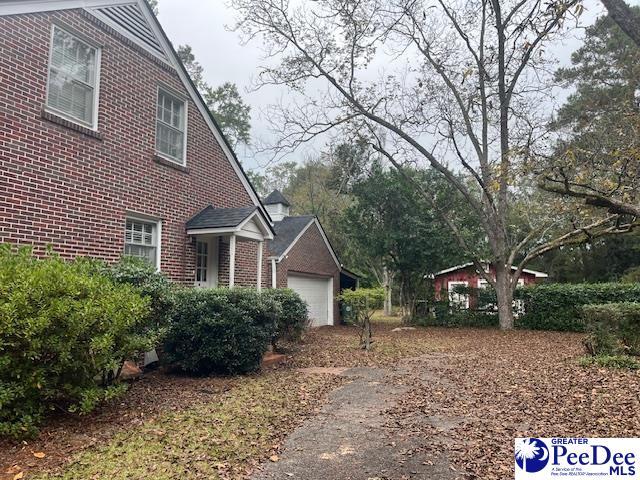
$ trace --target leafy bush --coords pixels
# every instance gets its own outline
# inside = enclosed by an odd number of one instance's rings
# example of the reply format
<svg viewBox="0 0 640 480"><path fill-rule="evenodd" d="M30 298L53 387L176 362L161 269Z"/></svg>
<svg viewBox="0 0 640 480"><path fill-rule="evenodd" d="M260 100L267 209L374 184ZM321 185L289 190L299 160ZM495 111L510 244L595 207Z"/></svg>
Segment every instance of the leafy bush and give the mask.
<svg viewBox="0 0 640 480"><path fill-rule="evenodd" d="M164 349L168 361L185 373L200 375L215 373L232 374L245 373L257 370L276 330L276 321L280 313L280 305L272 299L253 290L245 289L186 289L178 292L175 309L166 338Z"/></svg>
<svg viewBox="0 0 640 480"><path fill-rule="evenodd" d="M594 305L585 306L582 310L585 323L589 335L585 341L585 345L590 355L629 355L636 356L640 355L640 303L618 303L616 304Z"/></svg>
<svg viewBox="0 0 640 480"><path fill-rule="evenodd" d="M302 335L309 325L308 309L306 304L297 293L289 289L269 289L264 291L262 295L268 297L280 305L280 311L276 321L276 330L272 342L275 347L279 340L296 341L301 339Z"/></svg>
<svg viewBox="0 0 640 480"><path fill-rule="evenodd" d="M155 340L149 333L149 302L138 294L131 286L114 284L109 278L96 274L87 261L66 262L53 254L42 260L34 258L29 249L14 250L6 245L0 245L0 435L24 436L33 433L46 412L56 405L83 413L91 410L100 402L121 392L123 387L113 383L124 360L139 352L152 348Z"/></svg>
<svg viewBox="0 0 640 480"><path fill-rule="evenodd" d="M143 259L127 256L125 256L116 264L104 267L102 272L116 283L133 285L139 291L141 295L150 299L151 305L152 317L158 326L166 326L171 316L171 312L175 302L175 287L166 276L156 270L156 268Z"/></svg>
<svg viewBox="0 0 640 480"><path fill-rule="evenodd" d="M520 328L548 330L571 331L585 331L582 313L583 305L628 302L640 302L640 284L603 283L601 284L543 284L516 290L516 298L523 299L525 306L525 314L516 320L516 326Z"/></svg>

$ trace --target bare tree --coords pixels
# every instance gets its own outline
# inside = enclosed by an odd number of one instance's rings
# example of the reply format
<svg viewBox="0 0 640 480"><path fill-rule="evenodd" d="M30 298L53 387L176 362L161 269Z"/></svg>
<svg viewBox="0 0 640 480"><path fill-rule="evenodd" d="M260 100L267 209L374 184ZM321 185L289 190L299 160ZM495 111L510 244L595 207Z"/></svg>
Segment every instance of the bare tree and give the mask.
<svg viewBox="0 0 640 480"><path fill-rule="evenodd" d="M454 213L420 185L414 184L440 215L465 253L473 260L478 270L496 290L501 328L513 328L512 297L523 269L532 259L559 246L629 229L614 215L601 216L584 209L574 211L567 225L560 212L531 219L528 230L513 227L515 198L527 200L524 184L532 146L546 137L543 128L550 104L547 100L550 65L544 50L566 29L565 23L582 8L577 0L360 0L229 0L239 14L237 28L248 40L261 39L269 62L261 71L256 85L288 85L296 102L275 106L269 116L281 133L276 151L293 149L337 127L365 139L401 173L409 162L425 161L459 191L483 225L497 278L485 274L479 247L469 242ZM306 93L320 85L327 86L322 95ZM469 182L459 175L459 170L466 172Z"/></svg>

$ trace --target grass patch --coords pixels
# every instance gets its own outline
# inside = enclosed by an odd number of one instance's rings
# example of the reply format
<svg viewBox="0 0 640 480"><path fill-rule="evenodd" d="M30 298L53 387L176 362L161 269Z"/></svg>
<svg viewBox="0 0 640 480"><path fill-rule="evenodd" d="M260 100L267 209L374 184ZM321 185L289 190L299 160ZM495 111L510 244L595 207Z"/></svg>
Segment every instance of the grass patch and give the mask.
<svg viewBox="0 0 640 480"><path fill-rule="evenodd" d="M136 428L120 432L104 445L81 452L64 470L35 477L39 479L97 479L122 480L134 478L175 479L207 478L214 479L240 479L260 461L276 453L281 439L315 408L317 401L342 380L332 376L307 376L289 372L271 372L258 377L247 377L236 387L221 395L218 402L198 404L182 411L162 415Z"/></svg>
<svg viewBox="0 0 640 480"><path fill-rule="evenodd" d="M625 369L636 370L640 369L640 361L634 357L626 355L598 355L596 356L587 356L579 358L579 364L584 367L594 366L617 369Z"/></svg>

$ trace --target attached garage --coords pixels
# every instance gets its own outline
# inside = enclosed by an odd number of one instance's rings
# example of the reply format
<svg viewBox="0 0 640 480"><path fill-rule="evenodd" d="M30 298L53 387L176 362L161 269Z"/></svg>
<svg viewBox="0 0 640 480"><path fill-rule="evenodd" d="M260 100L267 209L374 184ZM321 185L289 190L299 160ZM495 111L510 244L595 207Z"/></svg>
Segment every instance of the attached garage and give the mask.
<svg viewBox="0 0 640 480"><path fill-rule="evenodd" d="M333 295L334 289L333 282L333 278L318 278L314 277L297 275L289 273L287 283L289 288L298 293L303 300L307 303L309 310L309 315L313 327L316 327L334 324L333 313L334 315L334 304Z"/></svg>

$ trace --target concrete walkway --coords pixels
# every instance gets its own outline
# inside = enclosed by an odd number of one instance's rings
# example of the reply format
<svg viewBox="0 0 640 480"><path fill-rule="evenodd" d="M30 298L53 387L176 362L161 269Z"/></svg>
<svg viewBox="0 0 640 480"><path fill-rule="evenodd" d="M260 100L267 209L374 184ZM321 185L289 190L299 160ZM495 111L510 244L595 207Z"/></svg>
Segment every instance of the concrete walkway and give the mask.
<svg viewBox="0 0 640 480"><path fill-rule="evenodd" d="M402 384L403 372L372 368L354 368L338 373L349 378L350 382L333 392L319 414L309 419L287 438L279 461L267 463L253 476L252 480L280 480L287 479L310 480L393 480L416 479L446 480L454 478L446 458L427 458L422 452L428 445L429 439L403 434L396 421L392 429L390 416L384 412L391 410L408 387ZM430 419L424 416L418 421L434 421L440 423L442 419Z"/></svg>

